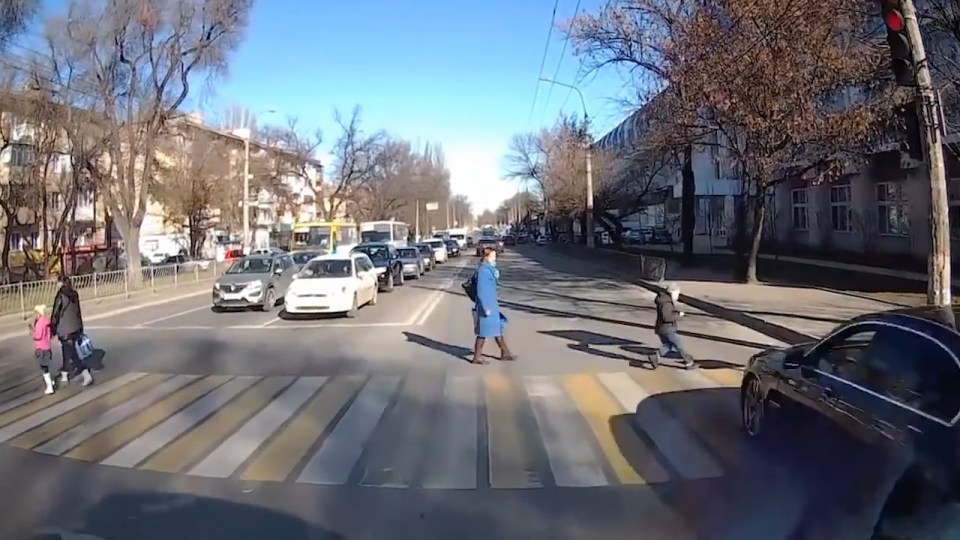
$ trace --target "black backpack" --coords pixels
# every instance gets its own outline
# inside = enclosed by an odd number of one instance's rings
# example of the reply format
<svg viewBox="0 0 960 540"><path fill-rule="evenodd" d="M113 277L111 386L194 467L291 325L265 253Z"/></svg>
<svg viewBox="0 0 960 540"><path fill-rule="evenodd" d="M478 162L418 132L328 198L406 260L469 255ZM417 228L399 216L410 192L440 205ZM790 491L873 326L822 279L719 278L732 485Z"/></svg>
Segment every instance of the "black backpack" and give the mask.
<svg viewBox="0 0 960 540"><path fill-rule="evenodd" d="M468 280L464 281L461 285L466 295L472 302L476 302L477 298L477 276L476 271Z"/></svg>

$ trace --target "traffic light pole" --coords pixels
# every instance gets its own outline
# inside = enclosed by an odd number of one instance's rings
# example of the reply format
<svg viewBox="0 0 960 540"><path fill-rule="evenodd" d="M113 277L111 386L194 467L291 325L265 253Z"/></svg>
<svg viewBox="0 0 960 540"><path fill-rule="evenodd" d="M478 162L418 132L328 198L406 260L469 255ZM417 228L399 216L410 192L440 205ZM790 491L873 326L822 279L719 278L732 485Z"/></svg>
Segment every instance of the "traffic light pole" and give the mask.
<svg viewBox="0 0 960 540"><path fill-rule="evenodd" d="M912 46L913 63L916 68L916 79L918 116L920 120L926 168L930 182L931 196L930 216L931 246L928 262L928 285L927 298L929 305L948 306L952 303L951 276L951 262L949 228L949 209L944 159L942 145L943 128L939 97L934 87L913 0L901 0L900 5L907 33Z"/></svg>

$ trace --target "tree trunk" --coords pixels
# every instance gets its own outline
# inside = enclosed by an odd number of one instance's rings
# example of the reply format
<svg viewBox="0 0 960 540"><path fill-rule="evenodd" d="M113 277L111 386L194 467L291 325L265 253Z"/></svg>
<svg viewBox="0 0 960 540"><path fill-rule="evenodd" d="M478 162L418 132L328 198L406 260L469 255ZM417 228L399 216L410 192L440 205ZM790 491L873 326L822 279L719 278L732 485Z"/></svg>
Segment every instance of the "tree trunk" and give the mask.
<svg viewBox="0 0 960 540"><path fill-rule="evenodd" d="M683 151L682 178L681 207L681 237L683 245L683 260L688 263L693 257L694 237L696 222L696 187L694 171L692 166L693 152L693 145L687 145Z"/></svg>
<svg viewBox="0 0 960 540"><path fill-rule="evenodd" d="M12 274L10 271L9 263L10 247L10 234L9 236L10 229L9 225L11 222L11 216L7 215L6 218L6 225L3 236L4 244L3 242L2 253L0 253L0 267L6 274L6 280L12 280ZM0 279L0 283L4 280Z"/></svg>
<svg viewBox="0 0 960 540"><path fill-rule="evenodd" d="M758 194L755 199L752 225L750 249L745 262L743 280L747 283L753 284L758 282L757 271L757 264L763 231L763 224L765 220L766 202L766 197L763 189L758 189Z"/></svg>

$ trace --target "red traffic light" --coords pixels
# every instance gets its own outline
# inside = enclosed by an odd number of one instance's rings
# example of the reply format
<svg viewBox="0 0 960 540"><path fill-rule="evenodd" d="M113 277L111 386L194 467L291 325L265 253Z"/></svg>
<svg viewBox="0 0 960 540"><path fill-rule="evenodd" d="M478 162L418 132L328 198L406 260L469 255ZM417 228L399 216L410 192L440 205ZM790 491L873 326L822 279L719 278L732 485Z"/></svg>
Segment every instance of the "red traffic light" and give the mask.
<svg viewBox="0 0 960 540"><path fill-rule="evenodd" d="M884 14L884 20L888 29L893 32L901 32L904 30L905 26L904 20L902 16L899 12L891 10Z"/></svg>

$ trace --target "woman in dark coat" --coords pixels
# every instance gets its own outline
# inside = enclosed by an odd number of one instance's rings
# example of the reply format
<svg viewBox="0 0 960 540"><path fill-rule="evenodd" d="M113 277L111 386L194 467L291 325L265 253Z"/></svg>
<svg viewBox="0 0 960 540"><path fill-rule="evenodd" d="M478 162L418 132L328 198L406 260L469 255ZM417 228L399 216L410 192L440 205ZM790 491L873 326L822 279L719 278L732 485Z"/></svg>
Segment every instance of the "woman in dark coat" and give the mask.
<svg viewBox="0 0 960 540"><path fill-rule="evenodd" d="M56 335L61 343L62 357L62 363L60 384L68 383L68 366L72 366L74 376L79 374L82 378L83 387L93 383L92 375L79 355L77 348L77 342L83 332L83 323L79 295L68 276L63 276L51 312L51 325L52 333Z"/></svg>
<svg viewBox="0 0 960 540"><path fill-rule="evenodd" d="M476 298L473 313L476 338L472 363L477 364L485 364L482 354L483 347L487 338L494 338L501 351L500 361L511 361L516 359L509 349L505 340L503 330L508 319L500 312L497 295L499 272L496 268L496 251L491 248L485 248L483 252L483 260L476 270L475 278Z"/></svg>

